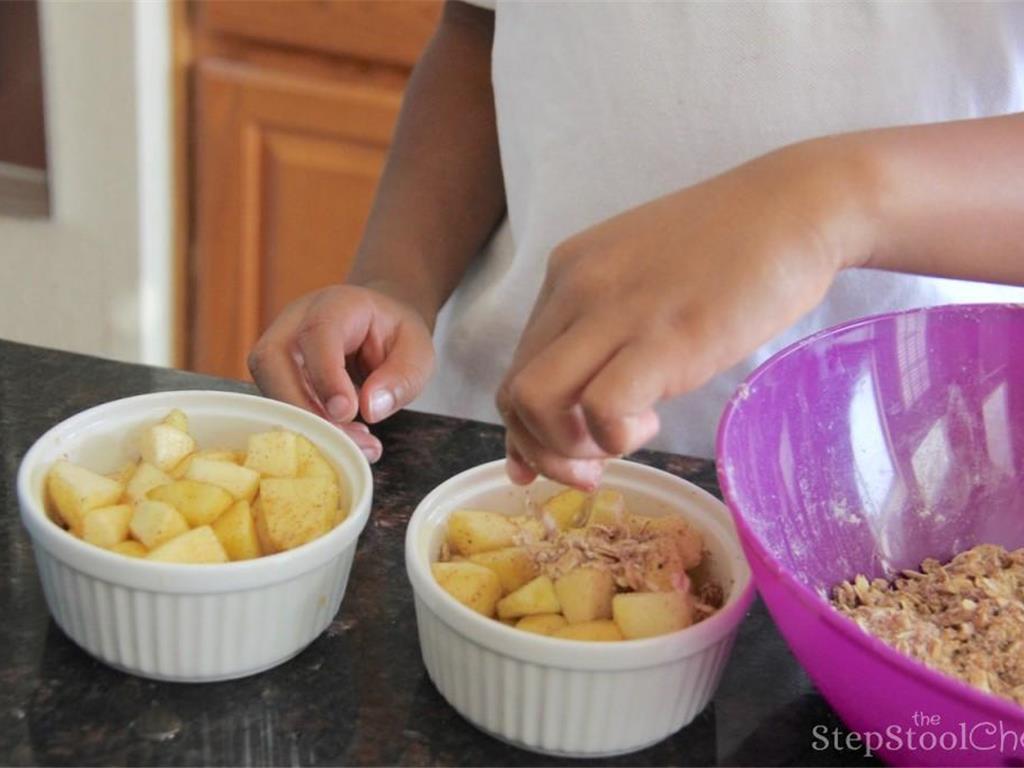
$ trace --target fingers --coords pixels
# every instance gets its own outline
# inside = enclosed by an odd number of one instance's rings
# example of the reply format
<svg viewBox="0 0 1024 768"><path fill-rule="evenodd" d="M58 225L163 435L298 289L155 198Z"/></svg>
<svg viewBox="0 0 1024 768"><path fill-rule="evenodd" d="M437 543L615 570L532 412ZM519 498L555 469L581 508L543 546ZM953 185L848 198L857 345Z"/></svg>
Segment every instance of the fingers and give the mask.
<svg viewBox="0 0 1024 768"><path fill-rule="evenodd" d="M508 429L509 476L516 482L528 482L533 479L526 469L581 488L591 487L599 481L603 458L629 453L641 447L659 432L660 422L654 406L663 398L701 385L712 373L711 363L704 364L698 354L687 356L682 343L667 335L624 344L607 359L593 334L570 332L555 340L519 373L508 388L509 397L498 398ZM581 349L595 350L590 358ZM589 381L578 381L589 375Z"/></svg>
<svg viewBox="0 0 1024 768"><path fill-rule="evenodd" d="M401 320L396 327L390 345L385 344L386 354L367 376L360 393L359 410L368 423L377 423L409 403L419 395L431 373L433 367L434 355L431 337L424 325Z"/></svg>
<svg viewBox="0 0 1024 768"><path fill-rule="evenodd" d="M636 450L657 434L660 426L654 407L658 401L678 393L691 390L704 383L713 374L713 369L696 347L673 338L663 336L644 340L623 347L602 368L587 385L580 399L588 430L598 445L611 453L622 454Z"/></svg>
<svg viewBox="0 0 1024 768"><path fill-rule="evenodd" d="M322 412L321 408L308 390L300 372L300 367L282 344L260 343L250 353L247 363L254 380L262 393L267 396L315 412Z"/></svg>
<svg viewBox="0 0 1024 768"><path fill-rule="evenodd" d="M324 409L317 396L311 389L311 385L305 381L302 374L303 369L301 359L297 360L280 345L269 345L255 349L249 358L249 367L258 386L265 395L323 415ZM357 422L334 424L351 437L361 451L372 464L378 461L382 454L382 443L370 433L367 425Z"/></svg>
<svg viewBox="0 0 1024 768"><path fill-rule="evenodd" d="M301 355L309 382L333 422L346 422L352 420L358 412L358 394L346 369L346 355L360 348L373 318L372 308L333 303L312 306L295 340L297 350Z"/></svg>
<svg viewBox="0 0 1024 768"><path fill-rule="evenodd" d="M319 415L330 420L330 418L323 403L311 384L302 354L297 349L293 349L291 357L298 372L303 390L310 401L314 403L316 407L314 411Z"/></svg>
<svg viewBox="0 0 1024 768"><path fill-rule="evenodd" d="M531 469L511 440L510 434L506 431L506 471L509 477L515 484L522 485L527 485L533 481L537 476L536 472Z"/></svg>
<svg viewBox="0 0 1024 768"><path fill-rule="evenodd" d="M610 454L592 439L578 399L587 383L616 352L621 343L616 328L607 322L593 322L588 324L577 323L553 340L507 381L499 394L499 409L513 412L538 442L556 453L577 458L605 458Z"/></svg>
<svg viewBox="0 0 1024 768"><path fill-rule="evenodd" d="M589 491L597 487L603 471L603 461L596 459L575 459L562 456L542 446L524 427L514 414L507 414L506 419L506 427L507 469L510 479L517 484L528 484L539 474L565 484Z"/></svg>
<svg viewBox="0 0 1024 768"><path fill-rule="evenodd" d="M348 422L350 423L336 425L356 443L362 453L366 456L370 463L374 463L379 460L382 454L382 445L379 439L372 435L366 425L360 422Z"/></svg>

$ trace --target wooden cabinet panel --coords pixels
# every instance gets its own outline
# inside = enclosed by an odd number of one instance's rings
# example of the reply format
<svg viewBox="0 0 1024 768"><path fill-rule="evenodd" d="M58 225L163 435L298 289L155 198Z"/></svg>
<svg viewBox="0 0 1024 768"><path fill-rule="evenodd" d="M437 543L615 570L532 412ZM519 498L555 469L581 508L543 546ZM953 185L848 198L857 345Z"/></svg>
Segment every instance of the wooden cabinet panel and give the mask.
<svg viewBox="0 0 1024 768"><path fill-rule="evenodd" d="M348 270L366 217L400 105L401 87L382 82L337 80L296 75L214 57L199 62L196 73L196 122L195 231L191 367L200 371L235 377L246 377L245 357L263 328L285 304L310 289L341 279Z"/></svg>
<svg viewBox="0 0 1024 768"><path fill-rule="evenodd" d="M263 198L260 202L261 232L260 308L261 323L265 328L293 298L328 284L340 282L344 278L357 247L386 154L381 147L360 145L350 141L327 139L274 129L265 136L261 161Z"/></svg>
<svg viewBox="0 0 1024 768"><path fill-rule="evenodd" d="M222 2L204 2L199 5L199 21L205 31L218 33L372 60L412 66L432 34L440 14L442 3L438 0L324 0L318 2L268 2L264 0L233 0Z"/></svg>

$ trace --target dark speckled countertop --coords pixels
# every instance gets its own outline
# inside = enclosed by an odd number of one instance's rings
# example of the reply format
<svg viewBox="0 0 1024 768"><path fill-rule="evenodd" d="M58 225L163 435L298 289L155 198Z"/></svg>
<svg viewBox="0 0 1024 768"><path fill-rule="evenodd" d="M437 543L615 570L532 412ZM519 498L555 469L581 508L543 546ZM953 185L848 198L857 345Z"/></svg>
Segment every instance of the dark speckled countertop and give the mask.
<svg viewBox="0 0 1024 768"><path fill-rule="evenodd" d="M386 454L375 468L374 511L360 542L348 591L339 613L326 632L293 660L268 672L237 681L200 685L157 683L118 672L94 660L66 638L49 617L38 580L29 540L19 521L14 482L19 461L32 442L48 428L77 411L108 400L151 391L175 389L251 390L251 386L182 372L130 365L0 341L0 500L0 550L4 572L0 588L0 765L509 765L552 765L558 761L512 748L478 732L445 703L428 679L419 653L411 595L403 564L403 530L417 502L433 487L460 470L502 456L501 430L493 425L408 412L397 415L379 428ZM569 761L565 764L649 765L816 765L874 764L855 752L815 749L814 726L832 730L840 724L791 656L762 605L757 602L744 623L717 696L701 715L675 736L642 752L605 761ZM718 494L712 463L646 451L633 458L668 470Z"/></svg>

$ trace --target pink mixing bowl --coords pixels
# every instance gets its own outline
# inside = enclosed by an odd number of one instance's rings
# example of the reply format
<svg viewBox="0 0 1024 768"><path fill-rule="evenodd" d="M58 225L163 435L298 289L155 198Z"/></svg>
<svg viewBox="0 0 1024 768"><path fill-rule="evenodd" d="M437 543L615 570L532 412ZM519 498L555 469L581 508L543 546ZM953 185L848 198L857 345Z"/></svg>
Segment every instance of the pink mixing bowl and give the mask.
<svg viewBox="0 0 1024 768"><path fill-rule="evenodd" d="M1024 765L1024 708L942 675L884 645L828 606L832 586L858 573L885 578L902 568L916 568L926 556L944 560L979 543L997 543L1012 549L1024 546L1024 306L979 305L924 309L869 318L824 331L781 352L755 371L727 405L718 436L718 474L760 593L785 638L817 687L851 730L861 735L873 752L894 764L971 765Z"/></svg>

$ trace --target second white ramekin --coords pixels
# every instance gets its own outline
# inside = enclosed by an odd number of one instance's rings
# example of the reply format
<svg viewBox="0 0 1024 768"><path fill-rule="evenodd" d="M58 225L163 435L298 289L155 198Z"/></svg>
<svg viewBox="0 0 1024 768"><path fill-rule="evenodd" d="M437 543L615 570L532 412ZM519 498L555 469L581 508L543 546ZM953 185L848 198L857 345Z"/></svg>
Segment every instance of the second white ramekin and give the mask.
<svg viewBox="0 0 1024 768"><path fill-rule="evenodd" d="M39 438L23 459L17 481L22 520L30 535L46 601L58 626L83 649L107 664L141 676L170 681L201 682L243 677L274 666L296 655L325 629L337 612L345 592L359 534L369 518L373 481L365 457L348 437L324 420L292 406L256 396L214 391L178 391L149 394L106 403L66 419ZM187 565L152 562L114 554L77 539L47 518L43 502L45 474L56 459L65 458L100 472L111 471L138 456L136 442L143 427L161 420L173 408L181 408L190 418L190 429L201 447L243 447L249 434L281 426L307 436L342 475L351 507L348 518L329 533L297 549L257 559L220 565Z"/></svg>
<svg viewBox="0 0 1024 768"><path fill-rule="evenodd" d="M586 757L610 756L638 750L662 740L687 724L707 705L717 686L738 628L753 597L752 579L726 508L710 494L668 473L628 461L616 460L607 465L603 483L624 493L629 510L644 515L681 514L704 534L711 573L728 595L721 611L693 627L665 636L613 643L584 643L525 633L484 617L458 603L435 583L429 565L438 557L448 515L458 508L482 508L514 515L524 511L527 492L542 500L557 488L552 482L540 481L527 490L509 483L501 460L473 468L444 482L422 501L411 518L406 539L406 565L413 588L421 651L428 674L442 695L462 715L485 732L520 747L557 756Z"/></svg>

